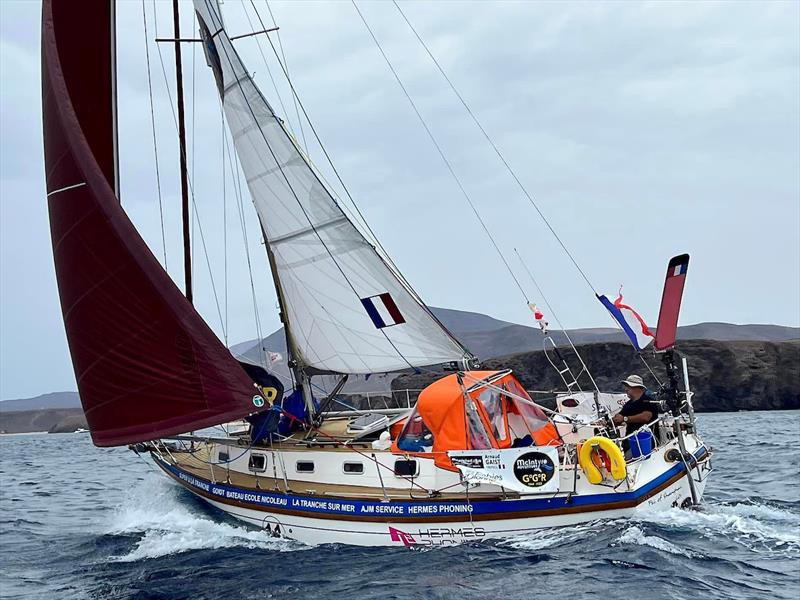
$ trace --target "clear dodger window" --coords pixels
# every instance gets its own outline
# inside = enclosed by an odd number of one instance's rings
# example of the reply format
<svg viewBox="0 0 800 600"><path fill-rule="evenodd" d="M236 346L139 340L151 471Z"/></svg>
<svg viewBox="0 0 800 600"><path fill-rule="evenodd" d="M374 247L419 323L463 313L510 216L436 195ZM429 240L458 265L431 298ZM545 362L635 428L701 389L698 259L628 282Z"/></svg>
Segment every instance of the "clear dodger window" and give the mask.
<svg viewBox="0 0 800 600"><path fill-rule="evenodd" d="M430 452L433 445L433 435L427 426L416 408L410 416L397 441L397 447L401 450L408 452Z"/></svg>
<svg viewBox="0 0 800 600"><path fill-rule="evenodd" d="M497 390L491 389L485 389L478 397L487 414L492 433L498 442L505 441L508 437L506 417L503 410L504 398Z"/></svg>

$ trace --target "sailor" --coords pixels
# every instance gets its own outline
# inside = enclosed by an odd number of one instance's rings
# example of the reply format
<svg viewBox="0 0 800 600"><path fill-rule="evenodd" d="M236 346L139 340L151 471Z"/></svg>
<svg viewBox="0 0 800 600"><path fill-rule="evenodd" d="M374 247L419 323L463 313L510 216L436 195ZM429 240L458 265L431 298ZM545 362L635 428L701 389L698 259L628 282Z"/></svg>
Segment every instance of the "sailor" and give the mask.
<svg viewBox="0 0 800 600"><path fill-rule="evenodd" d="M629 399L618 414L612 418L615 425L626 424L626 436L633 433L645 425L652 422L659 415L660 404L647 390L640 375L630 375L627 379L623 380L624 390Z"/></svg>

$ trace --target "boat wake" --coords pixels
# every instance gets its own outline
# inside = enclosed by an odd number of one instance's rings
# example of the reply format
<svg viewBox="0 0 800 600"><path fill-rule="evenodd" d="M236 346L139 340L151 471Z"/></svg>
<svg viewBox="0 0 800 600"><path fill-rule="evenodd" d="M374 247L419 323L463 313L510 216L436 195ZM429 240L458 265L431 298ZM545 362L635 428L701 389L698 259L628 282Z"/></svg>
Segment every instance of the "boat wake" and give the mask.
<svg viewBox="0 0 800 600"><path fill-rule="evenodd" d="M702 504L696 510L671 509L646 513L641 516L642 525L653 524L672 533L688 532L706 539L723 537L753 552L786 556L800 557L800 514L777 506L756 501L751 501L736 503L720 503L711 501Z"/></svg>
<svg viewBox="0 0 800 600"><path fill-rule="evenodd" d="M125 535L139 538L130 552L124 555L111 557L110 560L117 562L130 562L161 557L190 551L237 547L268 550L273 552L292 551L307 548L298 542L271 537L267 532L224 522L222 516L203 516L199 510L187 505L186 499L181 497L181 491L167 481L157 477L148 476L137 492L129 496L113 517L105 533L109 535Z"/></svg>

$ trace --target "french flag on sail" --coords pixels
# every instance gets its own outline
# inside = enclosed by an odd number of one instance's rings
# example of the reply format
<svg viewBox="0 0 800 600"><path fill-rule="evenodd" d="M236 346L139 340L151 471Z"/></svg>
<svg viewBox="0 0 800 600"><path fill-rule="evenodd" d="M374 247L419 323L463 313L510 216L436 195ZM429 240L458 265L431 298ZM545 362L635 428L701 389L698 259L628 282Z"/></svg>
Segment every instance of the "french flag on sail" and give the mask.
<svg viewBox="0 0 800 600"><path fill-rule="evenodd" d="M621 292L618 297L613 303L604 295L597 295L598 300L605 306L612 316L620 325L636 350L640 352L652 342L655 336L648 327L642 317L633 309L629 306L623 303L623 297Z"/></svg>
<svg viewBox="0 0 800 600"><path fill-rule="evenodd" d="M404 323L406 322L395 302L388 292L360 299L367 313L373 322L376 328L380 329Z"/></svg>

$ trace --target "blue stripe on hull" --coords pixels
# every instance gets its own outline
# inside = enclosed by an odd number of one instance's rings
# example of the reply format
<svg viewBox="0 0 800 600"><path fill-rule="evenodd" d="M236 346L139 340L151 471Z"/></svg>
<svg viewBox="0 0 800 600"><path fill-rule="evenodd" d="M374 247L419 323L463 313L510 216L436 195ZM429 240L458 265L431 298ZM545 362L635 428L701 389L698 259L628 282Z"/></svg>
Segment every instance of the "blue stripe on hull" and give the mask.
<svg viewBox="0 0 800 600"><path fill-rule="evenodd" d="M652 481L638 489L627 492L506 500L489 499L439 500L417 501L395 500L388 502L287 494L242 488L224 483L214 483L189 473L154 456L156 463L181 484L207 498L224 503L235 504L256 510L283 512L313 518L340 518L350 520L413 521L450 520L473 517L480 519L513 518L522 513L549 513L553 511L575 512L613 510L621 504L634 505L641 503L660 487L686 471L682 463L678 463ZM703 458L707 451L702 446L695 456L695 462Z"/></svg>

